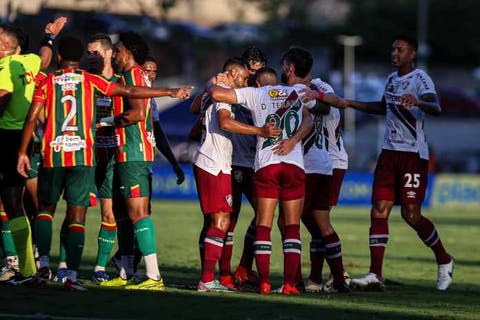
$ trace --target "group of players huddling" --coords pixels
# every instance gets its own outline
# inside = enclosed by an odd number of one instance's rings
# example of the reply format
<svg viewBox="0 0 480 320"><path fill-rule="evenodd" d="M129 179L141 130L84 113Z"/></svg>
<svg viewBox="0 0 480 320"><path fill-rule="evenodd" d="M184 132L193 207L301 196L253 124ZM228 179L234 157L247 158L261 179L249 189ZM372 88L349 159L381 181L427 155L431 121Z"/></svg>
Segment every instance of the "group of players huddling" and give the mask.
<svg viewBox="0 0 480 320"><path fill-rule="evenodd" d="M201 273L197 291L231 292L251 285L261 294L272 293L270 278L271 232L276 207L279 202L278 226L281 232L284 257L284 279L281 287L273 291L287 295L308 292L348 293L353 288L383 288L382 263L388 239L388 218L393 205L401 204L401 215L436 256L438 267L437 290L446 290L452 281L454 260L445 250L434 226L421 212L427 184L428 150L423 129L424 114L437 115L441 112L433 82L427 74L414 66L417 48L416 40L406 36L394 37L391 54L394 72L388 77L382 101L366 103L337 97L330 85L311 73L313 57L307 50L296 47L289 48L282 57L280 85L275 70L267 66L266 55L256 47L250 47L240 56L225 60L222 72L212 77L191 104L191 112L199 115L189 134L199 145L193 164L200 205L205 220L199 238ZM0 184L2 233L0 251L4 259L0 283L41 285L51 281L63 282L67 290L87 290L77 278L85 240L85 215L88 207L95 205L98 194L102 217L98 240L98 252L92 278L100 285L135 290L164 290L165 286L158 267L155 231L151 216L151 172L156 146L171 163L180 183L185 177L175 158L160 125L154 97L190 98L192 88L151 88L157 72L155 60L148 56L148 46L140 36L132 32L121 33L115 46L107 34L92 35L85 49L76 37L64 36L57 42L57 70L47 75L41 71L47 69L53 56L53 45L67 20L62 17L47 25L38 55L27 52L27 37L20 28L2 25L0 33L0 138L5 154L0 159ZM330 211L337 203L348 160L341 137L339 109L350 108L386 116L387 124L382 151L378 159L373 185L370 236L371 263L369 273L364 277L351 279L343 267L341 242L330 221ZM234 231L240 211L242 194L249 200L255 214L245 235L242 257L235 271L231 270ZM53 216L61 194L68 204L60 235L60 262L53 276L50 261ZM300 225L302 221L310 235L310 276L304 281L302 275ZM111 278L105 270L110 259L119 273ZM323 283L322 270L325 259L332 276ZM137 267L142 257L145 263L145 275L140 277ZM86 54L86 69L80 68L80 60ZM110 257L116 241L119 251ZM214 277L219 264L219 278Z"/></svg>

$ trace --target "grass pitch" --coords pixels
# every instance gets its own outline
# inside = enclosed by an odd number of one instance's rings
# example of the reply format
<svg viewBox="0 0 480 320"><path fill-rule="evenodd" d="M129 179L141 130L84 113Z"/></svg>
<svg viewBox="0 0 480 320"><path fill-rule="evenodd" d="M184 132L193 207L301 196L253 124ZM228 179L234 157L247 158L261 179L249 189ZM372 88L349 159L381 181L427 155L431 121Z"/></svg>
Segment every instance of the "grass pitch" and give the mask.
<svg viewBox="0 0 480 320"><path fill-rule="evenodd" d="M480 255L478 249L478 240L480 236L480 212L443 210L424 211L433 220L447 249L456 259L454 283L447 292L437 292L434 288L436 277L436 266L433 254L401 219L398 210L393 211L390 221L390 238L384 265L384 275L387 280L387 290L383 292L355 292L345 295L309 294L285 297L280 295L263 296L253 293L198 293L195 289L200 275L197 242L202 220L198 202L153 202L153 214L156 227L160 269L167 286L166 292L136 292L99 287L87 281L88 292L66 292L61 285L51 284L45 288L35 288L4 286L0 288L0 318L13 319L220 319L425 319L479 319L480 305ZM338 207L332 213L334 225L342 241L343 254L345 267L352 277L362 276L368 271L369 263L368 235L369 221L369 208ZM96 237L99 227L100 217L98 208L93 208L88 212L86 243L80 278L90 279L96 253ZM253 215L252 210L245 203L234 237L235 245L231 268L236 268L242 248L244 233ZM273 231L272 276L273 287L281 284L283 265L279 232L275 227ZM59 206L55 219L52 261L58 256L58 231L63 218L64 206ZM303 245L302 264L304 276L308 276L309 268L308 246L309 238L306 231L302 229ZM325 263L324 273L326 279L328 268Z"/></svg>

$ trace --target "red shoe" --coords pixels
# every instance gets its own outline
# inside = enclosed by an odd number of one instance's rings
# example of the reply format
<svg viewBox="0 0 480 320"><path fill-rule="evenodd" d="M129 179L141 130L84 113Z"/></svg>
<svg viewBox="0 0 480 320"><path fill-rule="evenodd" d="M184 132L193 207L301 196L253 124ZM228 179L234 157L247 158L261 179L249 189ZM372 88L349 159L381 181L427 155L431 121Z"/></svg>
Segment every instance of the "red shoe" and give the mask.
<svg viewBox="0 0 480 320"><path fill-rule="evenodd" d="M270 295L271 293L271 284L266 282L261 282L259 285L259 287L258 292L262 295Z"/></svg>
<svg viewBox="0 0 480 320"><path fill-rule="evenodd" d="M238 285L242 285L248 283L253 285L257 285L259 283L259 279L257 274L252 270L246 268L242 266L238 266L234 274L234 282Z"/></svg>
<svg viewBox="0 0 480 320"><path fill-rule="evenodd" d="M286 283L284 283L282 290L282 294L285 295L301 295L301 292L293 285Z"/></svg>
<svg viewBox="0 0 480 320"><path fill-rule="evenodd" d="M231 275L224 275L219 277L219 283L224 286L230 288L228 289L236 290L238 289L233 280L233 279Z"/></svg>

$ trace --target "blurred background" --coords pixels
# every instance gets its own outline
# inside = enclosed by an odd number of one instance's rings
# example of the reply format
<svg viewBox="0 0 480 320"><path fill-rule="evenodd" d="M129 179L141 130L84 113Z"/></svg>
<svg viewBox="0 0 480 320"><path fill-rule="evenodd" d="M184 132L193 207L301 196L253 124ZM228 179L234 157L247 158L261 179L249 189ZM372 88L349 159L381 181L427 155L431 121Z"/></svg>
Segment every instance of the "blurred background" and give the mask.
<svg viewBox="0 0 480 320"><path fill-rule="evenodd" d="M477 16L480 11L480 1L420 0L242 0L28 0L0 0L0 18L5 23L14 23L29 31L31 47L35 47L40 41L45 23L62 14L70 19L62 34L73 34L86 40L91 33L104 32L114 35L119 32L129 30L137 32L146 38L152 54L158 61L158 76L155 86L195 85L197 91L201 91L206 80L218 71L226 58L240 55L249 45L256 45L268 55L269 65L279 70L281 54L292 45L299 45L311 50L315 60L312 74L330 83L339 95L362 100L380 100L383 92L385 79L392 70L390 66L390 51L393 35L406 34L417 36L419 41L418 66L426 70L433 79L440 97L443 113L439 118L426 117L425 128L431 149L431 173L471 174L478 181L472 185L456 187L465 188L472 202L480 203L480 107L480 20ZM344 137L349 155L351 172L369 173L373 168L383 140L384 118L347 110L344 116ZM168 98L158 100L162 124L170 140L177 158L188 167L196 146L186 138L195 118L188 110L191 100L180 102ZM162 181L155 187L162 188L173 181ZM167 166L164 159L159 156L158 167ZM182 186L183 189L194 188L192 181L190 186Z"/></svg>

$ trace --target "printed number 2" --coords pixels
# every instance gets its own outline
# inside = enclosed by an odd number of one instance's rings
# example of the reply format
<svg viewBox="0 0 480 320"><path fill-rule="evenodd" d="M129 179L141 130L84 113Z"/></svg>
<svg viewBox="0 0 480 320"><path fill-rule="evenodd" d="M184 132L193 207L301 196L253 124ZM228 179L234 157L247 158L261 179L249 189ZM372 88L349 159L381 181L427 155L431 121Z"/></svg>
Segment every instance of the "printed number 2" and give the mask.
<svg viewBox="0 0 480 320"><path fill-rule="evenodd" d="M420 174L414 173L413 175L409 173L407 173L406 172L405 177L407 180L404 186L408 188L418 188L420 185Z"/></svg>
<svg viewBox="0 0 480 320"><path fill-rule="evenodd" d="M76 100L74 96L70 95L66 95L61 99L61 103L66 103L68 100L71 104L70 109L62 125L62 132L69 131L78 131L78 126L70 125L69 124L74 118L76 115L77 111Z"/></svg>

